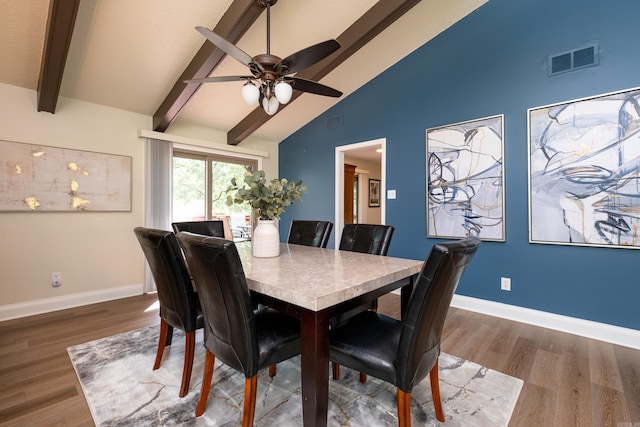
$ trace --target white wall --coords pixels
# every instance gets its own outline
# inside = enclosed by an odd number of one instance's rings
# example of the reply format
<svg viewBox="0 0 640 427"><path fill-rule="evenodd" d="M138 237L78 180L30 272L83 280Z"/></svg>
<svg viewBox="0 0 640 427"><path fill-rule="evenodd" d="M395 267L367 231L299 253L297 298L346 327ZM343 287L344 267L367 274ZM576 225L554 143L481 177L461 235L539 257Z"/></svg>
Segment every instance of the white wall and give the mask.
<svg viewBox="0 0 640 427"><path fill-rule="evenodd" d="M61 98L55 114L36 112L36 92L0 83L0 139L17 142L45 145L132 156L132 212L103 213L99 212L0 212L0 258L2 265L0 272L0 306L116 287L141 284L143 280L142 256L132 231L143 220L143 141L137 137L136 129L151 126L151 117L87 103ZM51 275L54 271L62 273L63 285L58 289L50 285Z"/></svg>
<svg viewBox="0 0 640 427"><path fill-rule="evenodd" d="M132 156L132 212L0 212L0 319L14 317L19 309L34 311L52 301L51 307L63 307L61 300L92 302L108 296L118 297L126 294L141 293L144 274L144 258L132 230L139 225L143 225L144 203L144 140L137 137L138 129L151 129L152 119L148 116L65 98L59 98L56 114L36 112L36 92L0 83L0 139L10 141ZM264 163L265 168L277 174L277 143L260 149L273 153ZM63 285L58 288L50 286L51 272L62 272Z"/></svg>

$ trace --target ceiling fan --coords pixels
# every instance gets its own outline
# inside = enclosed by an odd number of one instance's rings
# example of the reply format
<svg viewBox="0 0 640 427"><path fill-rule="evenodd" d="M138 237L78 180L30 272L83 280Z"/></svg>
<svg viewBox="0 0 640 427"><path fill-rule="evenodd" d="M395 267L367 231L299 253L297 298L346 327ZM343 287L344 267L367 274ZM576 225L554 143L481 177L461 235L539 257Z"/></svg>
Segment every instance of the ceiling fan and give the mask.
<svg viewBox="0 0 640 427"><path fill-rule="evenodd" d="M314 94L333 97L340 97L342 92L314 81L292 75L320 61L340 48L340 44L335 40L330 40L313 45L290 55L282 59L270 53L270 6L275 4L278 0L256 0L259 5L266 8L267 14L267 53L252 57L225 39L208 29L200 26L195 28L212 43L227 54L247 66L252 75L242 76L224 76L185 80L184 83L205 83L210 82L247 81L242 89L243 99L250 105L259 104L267 114L272 115L276 113L280 104L285 104L290 101L293 89Z"/></svg>

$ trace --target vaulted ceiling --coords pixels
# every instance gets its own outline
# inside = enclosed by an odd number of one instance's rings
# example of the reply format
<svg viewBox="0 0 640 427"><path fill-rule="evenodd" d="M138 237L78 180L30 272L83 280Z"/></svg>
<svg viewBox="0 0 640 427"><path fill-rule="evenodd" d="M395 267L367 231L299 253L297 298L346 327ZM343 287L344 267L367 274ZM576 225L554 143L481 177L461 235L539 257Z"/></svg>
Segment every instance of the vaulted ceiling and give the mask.
<svg viewBox="0 0 640 427"><path fill-rule="evenodd" d="M198 26L208 27L252 56L266 52L266 15L262 6L254 0L67 0L0 0L0 82L37 91L36 108L44 114L55 113L64 108L64 98L76 99L153 116L153 131L170 131L172 124L181 121L195 123L227 132L227 143L238 144L251 135L264 139L279 142L342 99L331 98L294 91L294 99L274 116L268 116L260 109L247 106L240 95L242 82L211 83L187 86L182 80L210 76L247 75L247 68L204 39L194 28ZM338 39L342 48L321 62L299 72L296 76L318 81L343 92L343 98L475 9L487 0L452 1L448 0L279 0L271 9L271 52L281 58L327 39Z"/></svg>

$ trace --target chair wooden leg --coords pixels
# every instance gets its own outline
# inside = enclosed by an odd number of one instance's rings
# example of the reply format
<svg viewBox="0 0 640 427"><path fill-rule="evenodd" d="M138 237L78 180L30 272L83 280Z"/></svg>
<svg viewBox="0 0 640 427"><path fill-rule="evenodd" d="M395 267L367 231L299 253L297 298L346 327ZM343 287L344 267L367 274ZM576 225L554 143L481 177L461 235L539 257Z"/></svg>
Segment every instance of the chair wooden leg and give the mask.
<svg viewBox="0 0 640 427"><path fill-rule="evenodd" d="M215 356L208 348L206 351L203 378L201 388L200 396L196 410L196 417L202 416L205 411L208 396L210 389L214 368Z"/></svg>
<svg viewBox="0 0 640 427"><path fill-rule="evenodd" d="M185 333L186 337L185 348L184 360L183 373L179 397L183 397L188 394L191 375L193 363L195 348L195 331Z"/></svg>
<svg viewBox="0 0 640 427"><path fill-rule="evenodd" d="M174 328L170 325L168 325L167 335L166 340L165 346L170 346L172 343L173 332Z"/></svg>
<svg viewBox="0 0 640 427"><path fill-rule="evenodd" d="M398 417L398 427L411 427L411 415L410 411L411 403L411 398L410 393L405 392L399 388L397 388L397 395Z"/></svg>
<svg viewBox="0 0 640 427"><path fill-rule="evenodd" d="M167 338L169 326L164 319L160 318L160 331L157 352L155 362L152 370L157 370L160 366Z"/></svg>
<svg viewBox="0 0 640 427"><path fill-rule="evenodd" d="M256 398L257 392L257 375L253 376L253 377L245 379L245 388L244 397L243 414L242 427L253 427L254 418L255 412Z"/></svg>
<svg viewBox="0 0 640 427"><path fill-rule="evenodd" d="M436 415L437 420L441 422L445 421L442 407L441 402L439 386L438 359L430 372L430 381L433 399Z"/></svg>
<svg viewBox="0 0 640 427"><path fill-rule="evenodd" d="M274 377L276 376L276 370L277 372L276 364L272 364L274 365L270 365L268 368L269 377L273 378Z"/></svg>
<svg viewBox="0 0 640 427"><path fill-rule="evenodd" d="M332 362L332 375L334 380L339 380L340 378L340 365L337 363Z"/></svg>
<svg viewBox="0 0 640 427"><path fill-rule="evenodd" d="M338 363L332 362L332 376L334 380L339 380L340 378L340 366ZM360 374L359 379L361 383L366 383L367 378L367 374L361 373Z"/></svg>

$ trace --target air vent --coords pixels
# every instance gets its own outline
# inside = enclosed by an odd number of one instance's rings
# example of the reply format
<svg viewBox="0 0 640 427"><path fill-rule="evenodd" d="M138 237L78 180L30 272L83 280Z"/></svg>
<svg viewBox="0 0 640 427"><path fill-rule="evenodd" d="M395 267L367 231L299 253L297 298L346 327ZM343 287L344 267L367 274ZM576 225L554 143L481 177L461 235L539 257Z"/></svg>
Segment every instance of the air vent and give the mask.
<svg viewBox="0 0 640 427"><path fill-rule="evenodd" d="M599 64L598 43L594 43L574 50L553 55L548 57L548 75L550 76L575 70L597 65Z"/></svg>
<svg viewBox="0 0 640 427"><path fill-rule="evenodd" d="M343 124L343 118L342 113L340 113L326 118L326 128L329 129L334 129L342 126Z"/></svg>

